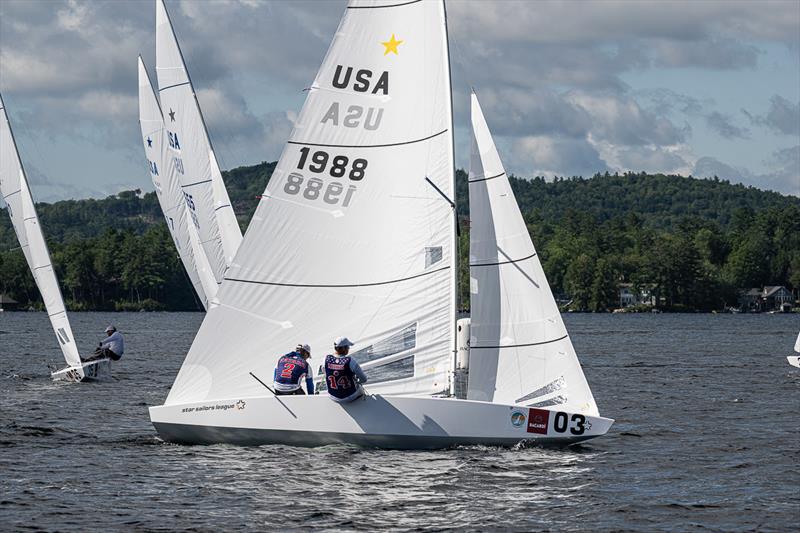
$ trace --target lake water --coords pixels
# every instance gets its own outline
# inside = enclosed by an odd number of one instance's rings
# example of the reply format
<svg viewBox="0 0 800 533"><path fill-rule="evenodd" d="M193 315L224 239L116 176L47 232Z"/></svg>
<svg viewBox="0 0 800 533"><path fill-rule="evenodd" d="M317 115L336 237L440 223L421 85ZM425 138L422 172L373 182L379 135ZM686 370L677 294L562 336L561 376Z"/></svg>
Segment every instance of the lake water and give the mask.
<svg viewBox="0 0 800 533"><path fill-rule="evenodd" d="M148 419L147 406L161 404L202 319L202 314L154 313L111 314L76 313L70 318L81 346L88 353L112 320L126 336L126 356L113 369L116 381L96 384L59 384L50 382L47 365L63 362L44 313L0 313L0 529L95 530L265 530L345 529L457 530L660 531L796 531L800 523L800 370L786 364L800 326L800 317L787 315L565 315L567 324L602 414L617 419L608 436L565 450L467 447L431 452L382 451L340 446L309 449L287 447L179 446L160 442Z"/></svg>

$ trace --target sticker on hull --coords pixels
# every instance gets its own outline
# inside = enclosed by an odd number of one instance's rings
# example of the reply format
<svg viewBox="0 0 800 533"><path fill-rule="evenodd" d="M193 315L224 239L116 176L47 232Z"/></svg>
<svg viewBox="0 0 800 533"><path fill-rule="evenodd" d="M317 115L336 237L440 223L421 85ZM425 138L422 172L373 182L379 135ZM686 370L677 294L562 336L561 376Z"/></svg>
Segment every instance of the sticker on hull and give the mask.
<svg viewBox="0 0 800 533"><path fill-rule="evenodd" d="M528 433L532 433L546 435L548 428L550 411L536 408L531 408L529 412L527 430Z"/></svg>

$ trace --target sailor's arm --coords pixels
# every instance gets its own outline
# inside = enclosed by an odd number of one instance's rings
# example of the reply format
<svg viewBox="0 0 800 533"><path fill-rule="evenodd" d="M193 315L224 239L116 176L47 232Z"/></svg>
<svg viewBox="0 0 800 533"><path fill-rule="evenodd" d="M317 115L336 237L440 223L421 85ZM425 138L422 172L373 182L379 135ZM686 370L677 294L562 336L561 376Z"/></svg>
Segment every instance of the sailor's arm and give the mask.
<svg viewBox="0 0 800 533"><path fill-rule="evenodd" d="M349 366L358 379L359 383L367 383L367 376L361 368L359 364L352 358L350 360Z"/></svg>

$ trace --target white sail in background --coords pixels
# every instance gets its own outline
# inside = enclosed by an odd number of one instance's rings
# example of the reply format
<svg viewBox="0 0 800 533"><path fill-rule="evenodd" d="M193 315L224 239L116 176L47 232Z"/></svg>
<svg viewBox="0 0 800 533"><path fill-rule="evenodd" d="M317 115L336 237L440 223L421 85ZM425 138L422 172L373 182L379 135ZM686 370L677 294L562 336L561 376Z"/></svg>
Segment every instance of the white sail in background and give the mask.
<svg viewBox="0 0 800 533"><path fill-rule="evenodd" d="M470 365L468 399L521 404L536 407L556 406L561 409L596 415L598 410L565 327L477 100L473 93L471 106L473 141L469 179L470 211L470 261L471 315Z"/></svg>
<svg viewBox="0 0 800 533"><path fill-rule="evenodd" d="M799 333L795 344L794 349L796 352L800 353L800 333Z"/></svg>
<svg viewBox="0 0 800 533"><path fill-rule="evenodd" d="M0 192L6 204L18 240L42 297L47 312L67 364L83 378L80 357L67 315L65 305L35 209L28 182L20 159L2 98L0 96L0 111L2 115L0 122Z"/></svg>
<svg viewBox="0 0 800 533"><path fill-rule="evenodd" d="M165 404L264 394L264 389L248 373L271 376L277 358L300 342L311 344L315 368L331 350L333 338L344 334L357 343L351 352L370 376L369 392L405 395L432 395L449 391L455 347L455 212L449 200L455 194L449 66L443 2L437 1L403 2L382 0L350 2L233 264L218 294L220 305L209 311ZM179 76L170 76L170 84L188 83L182 70Z"/></svg>
<svg viewBox="0 0 800 533"><path fill-rule="evenodd" d="M168 154L178 174L188 208L217 283L221 282L242 240L242 236L210 142L203 118L176 38L163 1L156 0L156 67L161 105L167 136Z"/></svg>
<svg viewBox="0 0 800 533"><path fill-rule="evenodd" d="M165 131L161 109L143 62L139 56L138 65L139 89L139 118L144 149L149 165L149 170L166 223L193 287L204 308L208 309L210 300L215 297L218 287L195 227L190 218L178 175L167 147Z"/></svg>

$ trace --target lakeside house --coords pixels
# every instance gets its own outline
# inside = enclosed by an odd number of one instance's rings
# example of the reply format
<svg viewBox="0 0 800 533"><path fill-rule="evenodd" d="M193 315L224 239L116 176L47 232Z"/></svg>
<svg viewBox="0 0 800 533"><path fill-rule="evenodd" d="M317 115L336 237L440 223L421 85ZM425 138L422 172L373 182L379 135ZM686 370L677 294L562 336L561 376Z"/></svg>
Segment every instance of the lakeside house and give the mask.
<svg viewBox="0 0 800 533"><path fill-rule="evenodd" d="M789 311L793 305L794 299L793 293L783 286L766 286L762 288L741 289L739 293L739 303L741 311L748 312Z"/></svg>
<svg viewBox="0 0 800 533"><path fill-rule="evenodd" d="M619 307L623 308L640 305L655 307L657 303L654 291L655 286L652 284L646 284L638 287L631 283L621 283L618 285Z"/></svg>
<svg viewBox="0 0 800 533"><path fill-rule="evenodd" d="M0 293L0 311L7 310L16 310L20 304L17 301L8 296L4 294Z"/></svg>

